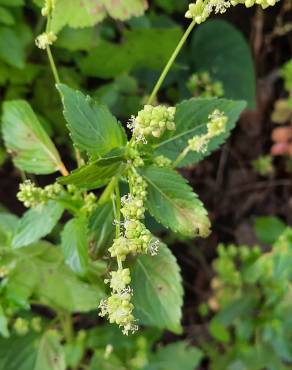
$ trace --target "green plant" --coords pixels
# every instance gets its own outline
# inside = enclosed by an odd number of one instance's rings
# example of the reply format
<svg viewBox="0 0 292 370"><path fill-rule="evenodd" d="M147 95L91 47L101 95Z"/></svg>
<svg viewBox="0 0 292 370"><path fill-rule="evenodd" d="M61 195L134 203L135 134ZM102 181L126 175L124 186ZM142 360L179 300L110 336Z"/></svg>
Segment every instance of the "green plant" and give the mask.
<svg viewBox="0 0 292 370"><path fill-rule="evenodd" d="M205 348L212 360L211 369L272 369L289 369L292 357L292 352L289 344L292 333L290 316L291 310L290 288L291 282L291 245L292 229L283 227L282 221L272 218L261 218L256 225L257 234L265 243L267 234L273 245L265 253L258 247L239 246L231 245L218 247L218 257L214 262L214 267L216 274L212 281L213 294L209 301L209 307L217 313L208 326L214 342L205 343Z"/></svg>
<svg viewBox="0 0 292 370"><path fill-rule="evenodd" d="M64 83L51 51L51 44L66 43L66 33L59 37L58 32L68 25L75 27L91 26L101 21L107 13L122 21L125 15L141 14L146 6L144 1L127 1L126 14L124 5L113 9L105 2L93 12L87 13L86 0L78 13L70 0L47 0L42 10L43 16L47 17L46 31L36 38L37 47L45 49L64 108L64 117L74 145L77 168L69 173L56 147L43 124L43 117L38 115L25 100L6 100L3 105L2 133L5 145L15 165L23 174L48 175L59 171L62 175L56 182L41 188L32 180L22 183L17 197L28 209L20 219L6 212L0 214L1 290L0 330L3 337L12 337L2 341L1 347L7 354L0 363L3 369L58 369L86 367L90 361L90 370L110 357L114 368L175 369L182 365L168 359L170 355L185 359L184 369L195 367L202 356L201 352L181 341L151 354L151 347L164 329L180 334L183 290L179 266L171 251L145 225L145 217L149 214L165 227L185 237L207 237L210 232L210 223L206 209L177 169L200 161L220 146L228 137L245 105L245 101L211 98L192 98L172 106L156 104L158 92L187 38L196 24L218 9L223 12L228 3L191 4L186 16L193 18L143 107L139 107L127 124L132 134L129 140L125 128L102 102L93 99ZM132 49L141 48L141 40L145 40L153 31L126 32L127 38L120 50L118 70L115 64L92 66L96 53L111 52L115 49L109 40L102 40L95 50L84 58L79 56L77 63L88 75L117 78L108 89L112 91L119 86L117 100L121 99L120 92L134 96L137 90L135 81L125 74L118 79L117 74L134 70L145 63L135 52L129 64L124 62ZM118 325L125 334L137 331L137 324L156 329L137 332L131 340L125 339L111 327L103 326L76 334L73 328L78 316L95 310L100 305L99 315ZM10 366L13 349L20 347L31 354L27 364L22 364L19 356ZM49 310L48 318L41 319L33 313L43 306ZM118 343L113 349L105 345L108 341ZM167 30L160 35L168 40L167 33L180 34ZM48 112L53 121L60 112ZM156 67L157 59L150 55L149 59ZM94 312L94 325L98 322L97 312ZM74 71L68 74L75 81ZM49 235L50 242L41 240ZM88 37L88 28L83 36ZM79 47L68 44L68 48ZM130 346L126 354L124 347ZM97 95L105 96L98 90Z"/></svg>

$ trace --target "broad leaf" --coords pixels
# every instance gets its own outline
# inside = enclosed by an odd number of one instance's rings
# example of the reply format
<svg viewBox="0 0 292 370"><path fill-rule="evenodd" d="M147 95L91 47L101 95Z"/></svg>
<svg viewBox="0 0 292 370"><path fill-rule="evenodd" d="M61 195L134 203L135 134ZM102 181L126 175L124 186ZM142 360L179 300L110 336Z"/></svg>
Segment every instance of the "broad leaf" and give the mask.
<svg viewBox="0 0 292 370"><path fill-rule="evenodd" d="M107 0L84 0L76 5L76 0L57 0L52 17L52 28L56 33L66 25L74 28L91 27L100 22L106 17L107 13L113 18L124 21L134 16L138 16L142 15L147 7L147 0L126 0L115 2Z"/></svg>
<svg viewBox="0 0 292 370"><path fill-rule="evenodd" d="M190 347L186 342L179 341L158 349L158 351L150 356L149 363L144 370L192 370L196 369L200 362L204 354L198 349L194 347Z"/></svg>
<svg viewBox="0 0 292 370"><path fill-rule="evenodd" d="M98 206L91 216L89 222L89 228L91 235L91 245L93 246L94 250L98 255L102 255L106 248L110 246L113 240L114 232L115 228L113 223L114 217L112 202L111 201Z"/></svg>
<svg viewBox="0 0 292 370"><path fill-rule="evenodd" d="M88 267L88 253L87 230L87 224L85 218L75 218L67 222L61 235L61 246L64 257L66 262L70 267L73 271L81 275L85 275Z"/></svg>
<svg viewBox="0 0 292 370"><path fill-rule="evenodd" d="M121 173L124 167L122 163L117 162L109 165L99 165L97 161L87 165L75 170L68 176L57 179L59 183L64 185L73 184L85 190L96 189L101 187L108 183L111 178L116 175Z"/></svg>
<svg viewBox="0 0 292 370"><path fill-rule="evenodd" d="M208 117L216 108L223 112L228 116L228 121L226 131L222 134L212 139L209 143L207 151L204 153L200 153L190 152L185 159L181 162L179 166L184 166L198 162L208 155L226 141L229 136L231 131L235 126L240 114L245 107L245 102L239 101L240 102L230 100L213 98L209 99L197 98L192 98L177 105L177 109L175 117L176 130L163 136L159 143L155 145L157 154L162 154L173 160L183 151L188 144L188 140L197 135L201 135L207 133L207 127Z"/></svg>
<svg viewBox="0 0 292 370"><path fill-rule="evenodd" d="M159 70L164 67L175 47L179 41L182 35L181 29L177 27L172 28L136 29L133 31L126 31L123 36L123 43L118 44L103 40L100 40L98 46L91 51L80 63L81 71L86 75L95 77L108 78L116 77L124 73L143 68Z"/></svg>
<svg viewBox="0 0 292 370"><path fill-rule="evenodd" d="M148 5L148 1L146 0L125 0L117 2L111 2L107 0L102 0L103 3L108 13L112 18L124 21L134 16L137 17L143 15L144 11L146 10Z"/></svg>
<svg viewBox="0 0 292 370"><path fill-rule="evenodd" d="M12 238L17 226L18 221L18 217L12 214L6 213L0 213L0 244L2 244L6 246L10 245Z"/></svg>
<svg viewBox="0 0 292 370"><path fill-rule="evenodd" d="M214 79L222 82L226 98L237 99L243 99L247 101L250 109L255 107L256 87L255 74L252 55L250 48L244 37L234 26L227 22L222 20L213 20L202 24L194 34L192 41L192 62L195 70L208 71Z"/></svg>
<svg viewBox="0 0 292 370"><path fill-rule="evenodd" d="M256 218L255 223L255 232L257 237L259 241L263 243L271 246L279 237L284 231L286 227L285 223L280 219L276 217L268 216L266 217L260 217Z"/></svg>
<svg viewBox="0 0 292 370"><path fill-rule="evenodd" d="M24 336L14 336L8 339L0 339L0 370L64 370L66 369L63 350L59 340L58 334L55 331L49 330L41 337L34 333L30 333Z"/></svg>
<svg viewBox="0 0 292 370"><path fill-rule="evenodd" d="M5 290L8 299L24 306L30 296L34 296L37 301L44 305L70 312L87 312L97 308L98 302L104 296L103 287L99 286L96 280L92 285L81 280L65 263L60 249L46 243L37 243L39 253L34 255L28 256L20 251L24 252L28 249L19 250L19 257L16 266L9 275Z"/></svg>
<svg viewBox="0 0 292 370"><path fill-rule="evenodd" d="M147 190L148 196L146 205L149 211L155 218L160 223L174 231L190 237L198 236L207 237L210 232L210 222L206 210L201 202L183 177L174 170L167 168L160 168L152 166L141 170L141 173L147 182L148 186Z"/></svg>
<svg viewBox="0 0 292 370"><path fill-rule="evenodd" d="M14 67L20 68L24 68L25 64L24 44L17 34L13 29L6 27L1 26L0 29L0 60L1 60ZM6 46L9 45L9 47Z"/></svg>
<svg viewBox="0 0 292 370"><path fill-rule="evenodd" d="M111 353L106 359L104 355L104 350L96 350L90 362L90 366L89 366L88 370L127 370L127 369L123 364L123 363L115 353Z"/></svg>
<svg viewBox="0 0 292 370"><path fill-rule="evenodd" d="M106 106L95 101L89 97L62 84L58 84L58 88L61 94L64 107L64 114L73 140L77 147L82 150L87 152L92 156L96 158L100 157L109 152L113 149L121 147L125 145L127 140L124 130L115 117L111 114Z"/></svg>
<svg viewBox="0 0 292 370"><path fill-rule="evenodd" d="M19 336L15 335L11 338L7 339L0 338L0 370L41 370L35 368L36 359L37 355L37 348L39 340L39 336L34 333L30 333L25 336Z"/></svg>
<svg viewBox="0 0 292 370"><path fill-rule="evenodd" d="M58 170L62 165L58 152L30 106L27 102L20 100L13 101L4 102L3 109L3 125L2 127L4 140L8 151L11 153L15 165L21 169L30 173L39 174L49 174Z"/></svg>
<svg viewBox="0 0 292 370"><path fill-rule="evenodd" d="M0 23L7 25L13 25L15 22L14 18L12 14L9 10L5 8L0 6Z"/></svg>
<svg viewBox="0 0 292 370"><path fill-rule="evenodd" d="M20 220L13 239L12 244L13 248L21 248L33 243L42 238L50 233L59 220L63 213L63 207L55 201L50 201L46 204L41 204L29 210L24 214Z"/></svg>
<svg viewBox="0 0 292 370"><path fill-rule="evenodd" d="M76 3L76 0L57 0L56 3L55 8L52 15L51 28L56 34L59 31L65 26L67 25L73 28L91 27L98 23L104 19L106 14L102 4L101 6L99 1L83 0L82 2Z"/></svg>
<svg viewBox="0 0 292 370"><path fill-rule="evenodd" d="M35 367L35 369L48 370L66 370L65 357L64 350L60 342L59 334L56 331L50 330L43 334L39 344L37 357Z"/></svg>
<svg viewBox="0 0 292 370"><path fill-rule="evenodd" d="M167 329L179 334L181 330L180 326L183 291L180 270L175 258L170 251L165 245L161 245L157 256L150 256L148 255L139 257L135 263L132 272L132 287L134 292L133 301L135 307L136 315L139 319L139 323L163 329Z"/></svg>

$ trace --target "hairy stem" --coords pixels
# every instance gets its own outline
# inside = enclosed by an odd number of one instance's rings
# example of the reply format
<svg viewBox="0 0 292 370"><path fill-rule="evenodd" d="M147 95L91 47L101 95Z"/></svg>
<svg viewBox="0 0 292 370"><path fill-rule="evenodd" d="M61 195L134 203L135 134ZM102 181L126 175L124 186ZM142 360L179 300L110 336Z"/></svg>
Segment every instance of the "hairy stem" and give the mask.
<svg viewBox="0 0 292 370"><path fill-rule="evenodd" d="M195 20L193 20L185 32L179 43L174 51L165 67L156 84L148 100L147 104L152 104L156 97L159 90L165 79L173 64L182 48L191 32L196 24Z"/></svg>
<svg viewBox="0 0 292 370"><path fill-rule="evenodd" d="M187 147L183 150L183 152L179 154L175 161L173 163L173 168L176 168L182 161L186 156L189 153L190 149L191 148Z"/></svg>
<svg viewBox="0 0 292 370"><path fill-rule="evenodd" d="M117 181L115 188L115 193L113 197L112 198L113 202L113 206L116 224L116 238L119 238L120 234L120 230L121 212L121 202L120 191L118 182ZM123 269L122 262L119 256L117 256L117 259L118 267L121 271L122 267Z"/></svg>

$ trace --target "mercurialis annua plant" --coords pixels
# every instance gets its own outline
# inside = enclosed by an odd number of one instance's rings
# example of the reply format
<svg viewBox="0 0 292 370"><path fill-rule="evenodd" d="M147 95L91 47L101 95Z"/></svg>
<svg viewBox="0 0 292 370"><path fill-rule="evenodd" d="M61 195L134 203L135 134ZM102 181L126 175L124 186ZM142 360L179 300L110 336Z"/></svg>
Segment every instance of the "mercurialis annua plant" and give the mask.
<svg viewBox="0 0 292 370"><path fill-rule="evenodd" d="M209 237L211 226L207 211L197 195L178 170L182 167L194 166L226 141L246 104L242 101L221 98L224 91L220 81L213 81L206 71L195 74L183 85L192 89L194 97L178 103L167 104L159 91L178 54L195 25L202 23L213 13L223 13L230 7L242 3L249 7L258 4L264 8L275 4L276 0L239 1L199 0L189 5L186 17L191 19L191 23L165 67L152 92L136 112L121 124L107 106L60 82L59 73L50 48L58 38L54 18L58 5L58 0L46 0L42 12L47 21L45 30L36 39L37 47L46 50L48 58L63 105L65 118L74 146L77 168L72 171L68 171L57 149L28 103L17 100L4 103L3 112L3 136L8 151L13 154L14 163L25 173L48 175L59 171L62 175L52 184L41 188L36 181L28 180L21 184L17 197L28 209L24 216L23 228L31 219L41 224L40 238L46 236L60 220L65 223L58 241L65 264L84 282L91 282L93 278L102 282L101 293L95 302L100 316L119 326L124 334L134 333L139 326L152 320L153 310L166 313L159 321L169 316L174 321L169 326L174 332L180 325L183 292L179 267L171 252L154 233L151 225L152 217L167 231L186 238ZM27 238L15 237L13 242L16 249L35 241L31 232ZM11 267L8 263L0 268L0 276L9 276ZM99 262L107 266L98 275L91 272ZM21 321L15 324L17 331L26 330ZM172 286L168 287L169 273L175 280ZM138 281L141 274L145 274L143 284ZM16 141L13 136L19 133L19 124L22 130ZM108 2L104 2L103 9L107 9ZM61 217L66 210L66 217Z"/></svg>

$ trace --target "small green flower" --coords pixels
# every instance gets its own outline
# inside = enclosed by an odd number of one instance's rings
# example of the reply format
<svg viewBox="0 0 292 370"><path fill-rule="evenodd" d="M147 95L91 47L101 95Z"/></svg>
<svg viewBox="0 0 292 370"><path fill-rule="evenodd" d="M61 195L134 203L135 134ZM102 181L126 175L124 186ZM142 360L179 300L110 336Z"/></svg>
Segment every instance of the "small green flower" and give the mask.
<svg viewBox="0 0 292 370"><path fill-rule="evenodd" d="M13 325L13 327L15 331L19 336L23 336L27 334L29 331L29 325L28 321L20 317L18 317L15 321Z"/></svg>

